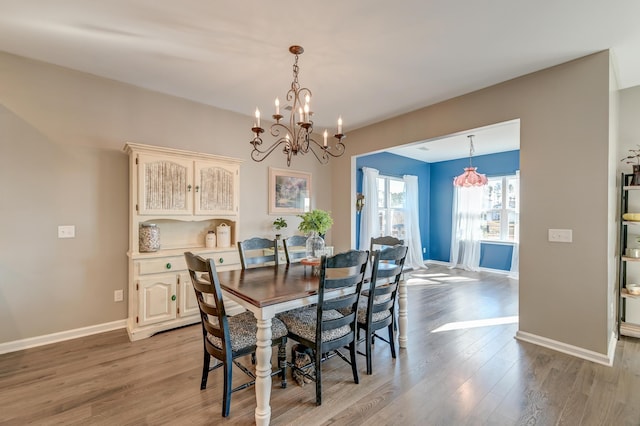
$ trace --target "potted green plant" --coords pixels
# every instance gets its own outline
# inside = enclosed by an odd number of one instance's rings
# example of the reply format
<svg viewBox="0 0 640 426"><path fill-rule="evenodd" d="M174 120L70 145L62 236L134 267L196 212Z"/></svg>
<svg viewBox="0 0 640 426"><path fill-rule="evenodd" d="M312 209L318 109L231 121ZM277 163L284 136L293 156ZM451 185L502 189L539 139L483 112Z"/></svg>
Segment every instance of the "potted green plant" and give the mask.
<svg viewBox="0 0 640 426"><path fill-rule="evenodd" d="M312 258L320 257L324 252L325 243L323 237L326 233L333 223L330 213L319 209L317 209L298 215L302 220L297 228L303 233L309 235L306 246L307 257Z"/></svg>
<svg viewBox="0 0 640 426"><path fill-rule="evenodd" d="M283 217L278 217L278 218L274 220L273 224L274 230L279 231L285 228L287 228L288 225L286 221ZM277 232L276 235L276 239L280 239L281 235L279 232Z"/></svg>
<svg viewBox="0 0 640 426"><path fill-rule="evenodd" d="M299 224L298 228L302 233L307 234L314 232L320 235L325 235L328 230L332 226L333 222L330 213L320 209L316 209L297 216L303 220Z"/></svg>

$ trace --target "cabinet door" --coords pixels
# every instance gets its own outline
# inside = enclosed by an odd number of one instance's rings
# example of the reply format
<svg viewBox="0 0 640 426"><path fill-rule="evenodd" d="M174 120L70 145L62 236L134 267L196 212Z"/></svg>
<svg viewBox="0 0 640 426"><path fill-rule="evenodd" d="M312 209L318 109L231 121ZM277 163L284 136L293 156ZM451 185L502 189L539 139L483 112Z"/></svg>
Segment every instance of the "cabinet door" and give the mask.
<svg viewBox="0 0 640 426"><path fill-rule="evenodd" d="M197 215L236 215L238 210L239 168L237 164L231 164L203 161L195 161L195 208L194 213Z"/></svg>
<svg viewBox="0 0 640 426"><path fill-rule="evenodd" d="M148 278L140 279L138 284L138 325L142 326L174 319L176 318L176 276L171 274L157 278Z"/></svg>
<svg viewBox="0 0 640 426"><path fill-rule="evenodd" d="M199 313L199 309L194 289L190 277L188 273L181 273L179 276L179 286L180 290L179 299L179 317L193 316Z"/></svg>
<svg viewBox="0 0 640 426"><path fill-rule="evenodd" d="M138 214L143 215L188 215L193 213L193 160L141 154L138 157Z"/></svg>

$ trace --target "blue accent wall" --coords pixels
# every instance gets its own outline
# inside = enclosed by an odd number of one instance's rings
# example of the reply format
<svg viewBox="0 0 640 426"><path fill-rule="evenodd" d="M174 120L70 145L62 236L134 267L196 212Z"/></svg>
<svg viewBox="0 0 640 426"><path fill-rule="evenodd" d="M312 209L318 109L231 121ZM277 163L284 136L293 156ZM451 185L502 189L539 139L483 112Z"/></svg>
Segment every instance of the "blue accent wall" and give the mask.
<svg viewBox="0 0 640 426"><path fill-rule="evenodd" d="M462 173L469 163L469 159L458 159L435 163L431 163L431 201L430 205L431 229L429 242L431 259L448 262L450 258L451 234L452 222L453 178ZM473 157L473 166L478 168L478 171L490 177L495 176L514 174L519 168L519 150ZM498 244L482 243L480 265L484 268L509 270L511 261L512 245Z"/></svg>
<svg viewBox="0 0 640 426"><path fill-rule="evenodd" d="M356 184L357 192L362 192L362 167L369 167L377 169L381 175L401 178L404 175L414 175L418 177L418 184L420 189L419 200L420 207L419 212L422 247L428 251L423 254L423 259L428 259L430 219L430 171L431 165L428 163L389 153L384 152L356 158ZM360 227L360 214L357 214L356 221L356 245L359 241ZM368 246L361 249L368 249ZM365 202L370 202L370 200L365 200Z"/></svg>
<svg viewBox="0 0 640 426"><path fill-rule="evenodd" d="M379 170L381 175L400 177L406 174L418 176L420 192L419 196L420 208L420 224L422 244L426 251L422 258L449 262L452 220L453 178L462 173L469 163L468 158L432 163L427 163L388 153L380 153L359 157L356 162L356 184L357 192L362 192L362 167L371 167ZM520 167L519 160L520 154L519 150L473 157L473 164L479 171L489 177L514 174ZM480 266L484 268L503 270L509 270L513 247L509 244L482 243ZM356 218L356 242L359 238L360 214Z"/></svg>

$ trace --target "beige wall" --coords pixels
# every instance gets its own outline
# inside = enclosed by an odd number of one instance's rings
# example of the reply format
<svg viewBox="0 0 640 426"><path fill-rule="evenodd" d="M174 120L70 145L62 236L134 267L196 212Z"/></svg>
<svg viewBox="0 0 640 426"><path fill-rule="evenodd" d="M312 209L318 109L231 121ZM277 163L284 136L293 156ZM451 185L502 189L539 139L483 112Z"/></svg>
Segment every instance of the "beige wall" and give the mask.
<svg viewBox="0 0 640 426"><path fill-rule="evenodd" d="M0 53L0 343L124 319L126 315L126 304L112 302L114 289L126 288L127 206L127 157L121 151L127 141L226 155L245 159L241 172L241 237L272 234L267 213L267 166L287 167L280 155L258 164L249 159L249 127L252 118L39 62ZM344 182L354 182L351 156L520 117L522 186L521 236L520 331L605 354L610 328L610 233L611 198L609 55L607 51L513 80L351 132L346 140L348 155L320 167L314 158L295 158L292 169L312 171L314 180L314 207L333 210L335 223L328 240L340 250L352 247L355 193ZM624 113L633 104L637 118L640 95L635 90L621 93L621 142L628 145L638 142L626 134L631 121ZM573 244L548 243L547 228L573 228ZM57 225L76 224L77 239L57 240ZM637 127L627 132L635 138ZM332 191L321 182L332 182Z"/></svg>
<svg viewBox="0 0 640 426"><path fill-rule="evenodd" d="M237 157L245 160L241 167L241 239L256 235L274 236L271 223L275 217L267 215L267 179L269 166L287 168L284 156L276 153L262 163L255 163L249 158L252 118L55 66L0 53L0 226L0 343L7 342L126 319L126 303L113 303L114 289L127 289L128 163L122 148L127 141ZM313 177L313 207L331 210L329 185L332 165L322 166L311 156L293 158L291 169L309 171ZM76 225L76 239L57 239L57 225ZM295 232L299 219L291 217L288 234ZM248 115L255 106L247 106ZM326 240L331 244L331 230Z"/></svg>
<svg viewBox="0 0 640 426"><path fill-rule="evenodd" d="M349 133L348 154L355 155L517 118L521 119L521 170L520 331L606 355L611 331L608 290L611 279L609 275L609 185L611 173L609 159L609 52L603 52L506 82ZM355 194L351 191L334 191L332 204L337 218L334 228L334 244L339 248L349 247L353 238L352 223ZM353 179L352 158L343 158L334 163L333 186ZM573 229L573 244L549 243L546 234L550 228Z"/></svg>

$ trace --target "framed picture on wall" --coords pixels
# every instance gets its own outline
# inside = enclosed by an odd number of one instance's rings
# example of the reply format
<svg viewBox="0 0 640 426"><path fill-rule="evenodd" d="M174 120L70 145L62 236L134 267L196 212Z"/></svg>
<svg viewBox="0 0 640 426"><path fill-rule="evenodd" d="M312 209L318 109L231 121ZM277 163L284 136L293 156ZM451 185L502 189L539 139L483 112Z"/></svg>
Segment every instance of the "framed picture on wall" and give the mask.
<svg viewBox="0 0 640 426"><path fill-rule="evenodd" d="M269 167L269 214L277 215L284 214L297 214L309 211L311 203L311 174L309 173Z"/></svg>

